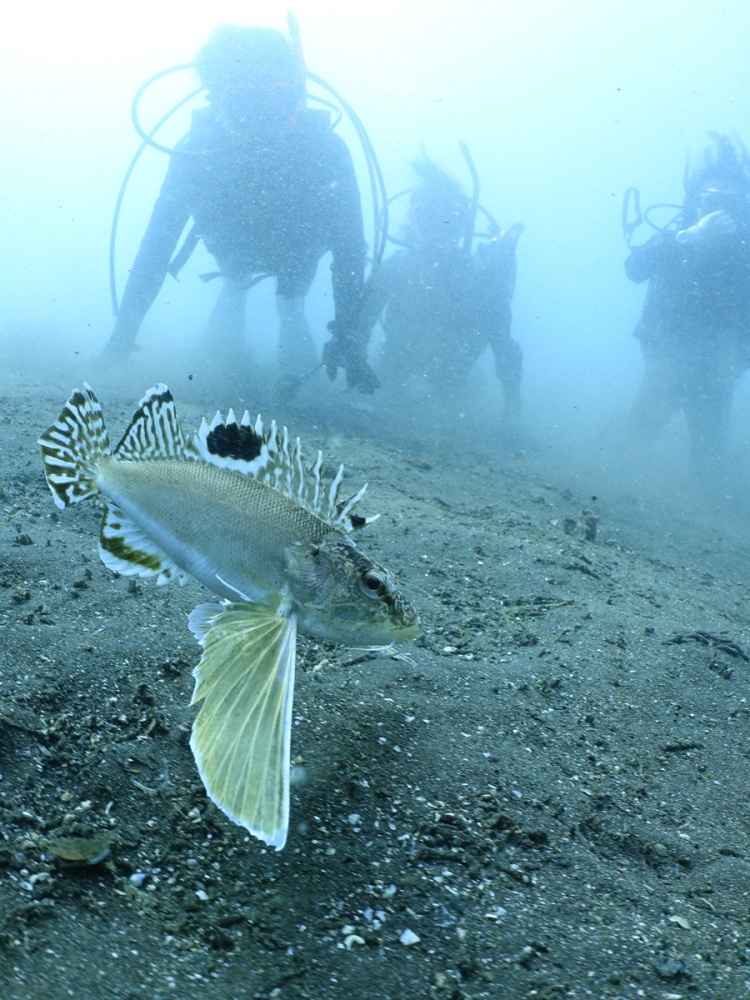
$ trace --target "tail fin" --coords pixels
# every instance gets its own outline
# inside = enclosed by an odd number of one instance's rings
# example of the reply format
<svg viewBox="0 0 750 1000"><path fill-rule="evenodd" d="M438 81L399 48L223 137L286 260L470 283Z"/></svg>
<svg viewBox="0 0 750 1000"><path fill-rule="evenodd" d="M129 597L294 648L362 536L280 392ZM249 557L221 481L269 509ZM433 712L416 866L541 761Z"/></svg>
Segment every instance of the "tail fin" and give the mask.
<svg viewBox="0 0 750 1000"><path fill-rule="evenodd" d="M58 419L39 438L46 479L58 507L62 508L96 495L99 491L96 481L98 461L112 452L100 404L89 385L84 382L84 391L77 389L71 394Z"/></svg>

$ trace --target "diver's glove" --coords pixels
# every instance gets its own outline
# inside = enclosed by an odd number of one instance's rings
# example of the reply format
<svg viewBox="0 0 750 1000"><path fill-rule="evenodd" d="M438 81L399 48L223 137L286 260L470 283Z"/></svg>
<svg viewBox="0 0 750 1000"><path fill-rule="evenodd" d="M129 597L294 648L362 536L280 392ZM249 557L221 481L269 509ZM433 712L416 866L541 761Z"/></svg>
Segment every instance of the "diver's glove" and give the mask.
<svg viewBox="0 0 750 1000"><path fill-rule="evenodd" d="M358 344L352 335L336 332L335 323L331 322L327 325L332 334L331 339L324 345L322 357L329 379L335 381L339 367L343 368L346 374L348 388L356 390L364 394L373 394L380 384L378 378L368 363L363 345Z"/></svg>
<svg viewBox="0 0 750 1000"><path fill-rule="evenodd" d="M347 387L358 391L363 394L371 395L379 388L380 384L378 377L370 366L366 359L363 357L352 360L346 369Z"/></svg>
<svg viewBox="0 0 750 1000"><path fill-rule="evenodd" d="M703 217L692 226L677 233L675 239L681 245L692 245L698 247L709 247L718 243L724 238L733 234L737 228L735 221L729 213L722 209L711 213Z"/></svg>
<svg viewBox="0 0 750 1000"><path fill-rule="evenodd" d="M490 239L486 242L478 244L477 251L479 258L489 265L496 263L502 264L510 257L514 256L518 241L525 228L523 224L517 223L506 229L496 229L491 235Z"/></svg>

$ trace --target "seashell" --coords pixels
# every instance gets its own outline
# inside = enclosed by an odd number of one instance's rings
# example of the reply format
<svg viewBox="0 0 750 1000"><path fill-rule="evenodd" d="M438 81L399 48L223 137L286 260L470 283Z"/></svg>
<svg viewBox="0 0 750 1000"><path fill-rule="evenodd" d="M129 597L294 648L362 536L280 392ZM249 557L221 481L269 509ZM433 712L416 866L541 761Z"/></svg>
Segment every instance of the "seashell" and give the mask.
<svg viewBox="0 0 750 1000"><path fill-rule="evenodd" d="M72 867L96 865L108 857L113 838L112 834L106 831L102 831L90 837L66 837L54 838L46 843L46 850L58 860L61 864Z"/></svg>

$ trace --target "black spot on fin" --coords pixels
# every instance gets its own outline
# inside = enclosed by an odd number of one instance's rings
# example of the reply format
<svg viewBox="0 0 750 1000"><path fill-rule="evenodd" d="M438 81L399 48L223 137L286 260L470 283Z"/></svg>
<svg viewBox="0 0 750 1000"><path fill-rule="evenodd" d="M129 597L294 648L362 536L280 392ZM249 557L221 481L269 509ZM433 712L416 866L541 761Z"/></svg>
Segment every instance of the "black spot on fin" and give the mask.
<svg viewBox="0 0 750 1000"><path fill-rule="evenodd" d="M220 457L241 460L250 462L259 456L263 443L263 438L258 435L252 426L240 426L235 421L226 425L219 423L209 432L206 438L206 446L209 453Z"/></svg>

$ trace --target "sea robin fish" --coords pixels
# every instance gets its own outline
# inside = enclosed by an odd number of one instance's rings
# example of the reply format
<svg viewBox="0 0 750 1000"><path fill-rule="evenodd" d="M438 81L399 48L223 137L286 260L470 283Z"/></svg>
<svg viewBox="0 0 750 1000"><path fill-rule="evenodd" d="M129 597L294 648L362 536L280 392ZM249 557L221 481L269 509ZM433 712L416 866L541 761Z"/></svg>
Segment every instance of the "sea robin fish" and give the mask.
<svg viewBox="0 0 750 1000"><path fill-rule="evenodd" d="M183 433L169 389L161 383L147 391L120 443L112 451L99 401L84 382L84 391L74 391L57 419L39 439L46 478L59 508L102 494L107 502L98 549L103 563L121 575L156 576L159 585L175 577L184 584L191 575L224 600L197 606L188 623L203 647L192 702L202 703L192 729L191 746L208 795L232 820L278 851L286 844L289 816L290 739L297 629L320 638L357 646L386 647L417 635L418 617L389 572L359 550L348 534L373 520L352 513L365 487L349 499L340 500L343 466L329 484L322 482L322 454L309 469L305 467L300 442L246 414L239 424L231 410L224 421L219 413L189 440Z"/></svg>

